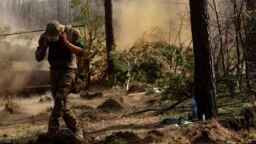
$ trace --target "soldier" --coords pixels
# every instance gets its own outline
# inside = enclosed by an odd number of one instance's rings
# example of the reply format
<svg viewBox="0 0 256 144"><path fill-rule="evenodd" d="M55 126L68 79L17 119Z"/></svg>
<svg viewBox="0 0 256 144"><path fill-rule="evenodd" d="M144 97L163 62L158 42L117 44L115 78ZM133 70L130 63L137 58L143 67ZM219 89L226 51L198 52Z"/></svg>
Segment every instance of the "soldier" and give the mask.
<svg viewBox="0 0 256 144"><path fill-rule="evenodd" d="M77 121L72 112L69 108L67 102L67 97L71 90L72 85L74 81L77 67L76 60L76 56L83 56L84 52L83 50L84 46L83 42L80 40L81 38L79 30L69 27L64 30L61 26L58 21L53 20L48 23L45 32L40 36L39 41L39 45L37 48L35 55L37 61L39 62L43 60L46 54L47 48L49 48L48 53L48 61L50 65L50 82L52 95L54 99L54 106L49 120L48 127L48 134L55 134L58 130L60 126L59 123L59 118L63 118L67 126L75 135L78 139L83 139L83 134L82 130L79 126Z"/></svg>

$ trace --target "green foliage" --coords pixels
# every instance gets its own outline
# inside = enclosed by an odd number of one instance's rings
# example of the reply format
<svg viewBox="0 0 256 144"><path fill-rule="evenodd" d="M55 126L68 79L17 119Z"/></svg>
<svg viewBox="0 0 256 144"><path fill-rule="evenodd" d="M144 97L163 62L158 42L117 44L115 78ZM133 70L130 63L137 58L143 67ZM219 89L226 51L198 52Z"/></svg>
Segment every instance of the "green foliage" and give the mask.
<svg viewBox="0 0 256 144"><path fill-rule="evenodd" d="M125 53L121 53L116 51L111 51L109 61L112 69L110 70L111 72L108 77L108 83L107 85L111 87L111 86L116 85L120 85L125 82L126 75L128 71L128 66L126 60L125 62L125 58L126 54Z"/></svg>
<svg viewBox="0 0 256 144"><path fill-rule="evenodd" d="M219 96L232 96L238 91L239 91L238 87L236 82L238 82L234 79L226 78L221 78L217 79L217 81L216 90Z"/></svg>
<svg viewBox="0 0 256 144"><path fill-rule="evenodd" d="M166 88L166 93L170 94L172 94L168 96L186 96L190 95L194 93L194 86L193 88L194 82L194 59L192 55L192 53L182 53L184 54L183 59L183 63L180 63L179 67L176 73L171 74L169 77L169 85L167 89Z"/></svg>
<svg viewBox="0 0 256 144"><path fill-rule="evenodd" d="M124 59L125 55L124 53L119 53L116 51L112 51L110 54L110 63L114 66L112 70L112 73L122 73L128 70L127 68L127 64L126 64Z"/></svg>
<svg viewBox="0 0 256 144"><path fill-rule="evenodd" d="M146 82L158 79L163 77L164 70L165 66L164 67L165 60L159 59L160 56L164 54L160 53L157 53L159 47L159 51L162 47L161 46L157 47L155 43L148 43L144 45L137 45L131 49L132 50L128 53L122 53L115 51L111 52L110 57L110 61L112 66L113 64L113 69L110 71L112 72L110 76L111 77L115 78L115 84L120 84L124 83L128 75L129 75L134 82Z"/></svg>
<svg viewBox="0 0 256 144"><path fill-rule="evenodd" d="M193 87L194 83L192 75L186 76L188 75L184 74L188 72L182 72L175 75L170 76L169 81L169 86L166 90L166 93L172 95L167 95L171 97L165 97L168 99L173 96L178 96L182 97L187 96L193 94Z"/></svg>
<svg viewBox="0 0 256 144"><path fill-rule="evenodd" d="M133 76L135 80L140 81L155 81L156 79L163 78L164 74L163 75L164 71L163 70L164 64L161 58L157 58L159 57L156 55L151 51L145 51L145 52L142 56L138 58L138 62L136 63L135 64L132 70L132 76ZM159 56L161 56L160 54Z"/></svg>
<svg viewBox="0 0 256 144"><path fill-rule="evenodd" d="M155 84L157 87L166 88L166 92L169 93L182 95L187 94L192 92L193 78L193 69L194 63L192 54L189 50L186 54L182 48L177 47L163 42L154 42L150 43L143 43L137 44L127 53L122 53L113 51L110 56L111 62L113 66L112 74L111 78L115 78L115 84L123 84L129 75L132 82L147 82Z"/></svg>

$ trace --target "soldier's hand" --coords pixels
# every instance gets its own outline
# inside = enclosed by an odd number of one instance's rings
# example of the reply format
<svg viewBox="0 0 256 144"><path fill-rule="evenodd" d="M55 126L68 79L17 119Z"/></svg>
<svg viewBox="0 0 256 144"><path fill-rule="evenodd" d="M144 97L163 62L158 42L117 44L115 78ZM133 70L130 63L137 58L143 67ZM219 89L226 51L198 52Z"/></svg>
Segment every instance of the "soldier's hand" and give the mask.
<svg viewBox="0 0 256 144"><path fill-rule="evenodd" d="M39 40L39 45L42 47L47 48L49 44L48 39L45 37L41 37Z"/></svg>
<svg viewBox="0 0 256 144"><path fill-rule="evenodd" d="M63 28L60 33L60 36L64 39L62 40L67 41L67 35L64 31Z"/></svg>

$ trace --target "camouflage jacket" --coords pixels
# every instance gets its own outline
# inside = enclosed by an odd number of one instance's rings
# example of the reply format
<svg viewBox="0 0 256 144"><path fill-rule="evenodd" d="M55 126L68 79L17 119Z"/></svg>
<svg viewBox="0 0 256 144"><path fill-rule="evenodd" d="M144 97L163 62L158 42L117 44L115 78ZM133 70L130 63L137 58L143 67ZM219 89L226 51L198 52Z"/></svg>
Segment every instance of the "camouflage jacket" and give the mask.
<svg viewBox="0 0 256 144"><path fill-rule="evenodd" d="M40 37L38 42L39 46L37 48L35 55L37 61L42 61L46 55L47 48L49 47L48 54L48 61L50 65L50 69L76 69L77 67L76 59L76 55L70 51L68 47L65 44L62 38L55 42L48 42L48 45L45 45L45 33L43 33ZM72 42L71 43L82 48L84 48L84 45L82 41L78 39L76 40L72 40Z"/></svg>

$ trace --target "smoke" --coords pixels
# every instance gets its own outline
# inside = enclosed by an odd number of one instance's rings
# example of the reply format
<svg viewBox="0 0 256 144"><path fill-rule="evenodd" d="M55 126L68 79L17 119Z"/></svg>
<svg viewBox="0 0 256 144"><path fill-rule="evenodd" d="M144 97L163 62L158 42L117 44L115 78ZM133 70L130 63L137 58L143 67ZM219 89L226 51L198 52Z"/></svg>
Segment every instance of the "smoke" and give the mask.
<svg viewBox="0 0 256 144"><path fill-rule="evenodd" d="M172 0L119 0L113 2L113 9L114 29L116 45L118 50L124 50L133 46L133 44L139 40L152 41L165 41L171 44L183 43L187 43L190 38L190 26L188 20L188 0L182 0L178 1Z"/></svg>

